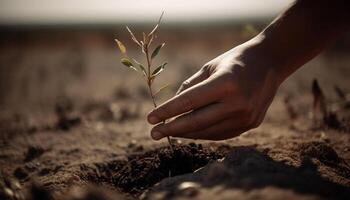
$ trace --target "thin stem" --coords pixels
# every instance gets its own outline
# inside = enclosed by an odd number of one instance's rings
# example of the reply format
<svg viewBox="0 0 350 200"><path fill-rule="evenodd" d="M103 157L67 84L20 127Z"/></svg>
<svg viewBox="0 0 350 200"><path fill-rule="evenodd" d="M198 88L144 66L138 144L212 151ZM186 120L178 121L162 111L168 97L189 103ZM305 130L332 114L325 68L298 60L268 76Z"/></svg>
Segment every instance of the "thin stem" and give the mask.
<svg viewBox="0 0 350 200"><path fill-rule="evenodd" d="M147 60L148 74L147 73L148 79L147 83L150 96L151 96L152 102L154 106L154 108L157 108L157 104L156 103L154 94L152 90L152 86L151 71L151 59L149 58L149 54L148 47L146 44L145 48L145 52ZM170 148L173 153L174 149L173 151L173 145L169 136L167 136L167 138ZM165 123L165 121L161 122L164 123Z"/></svg>
<svg viewBox="0 0 350 200"><path fill-rule="evenodd" d="M154 107L155 108L157 108L157 104L156 104L154 95L150 84L148 84L149 91Z"/></svg>
<svg viewBox="0 0 350 200"><path fill-rule="evenodd" d="M147 61L148 71L148 79L149 81L151 77L151 59L149 58L149 54L148 47L146 44L145 48L145 52ZM150 80L149 83L147 84L151 85Z"/></svg>

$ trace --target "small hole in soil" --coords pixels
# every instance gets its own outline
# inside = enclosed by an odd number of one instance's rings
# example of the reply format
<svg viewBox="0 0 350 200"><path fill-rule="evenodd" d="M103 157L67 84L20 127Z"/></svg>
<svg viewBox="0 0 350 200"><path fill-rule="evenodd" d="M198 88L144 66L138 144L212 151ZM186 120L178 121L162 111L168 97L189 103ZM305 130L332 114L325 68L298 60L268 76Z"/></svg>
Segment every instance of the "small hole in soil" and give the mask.
<svg viewBox="0 0 350 200"><path fill-rule="evenodd" d="M191 143L187 145L178 145L174 146L174 152L171 151L169 147L163 147L148 151L143 154L134 156L128 158L128 161L122 161L116 166L109 164L103 166L99 164L97 173L93 174L89 173L86 177L91 181L96 182L107 182L122 191L134 195L138 195L148 188L159 182L161 180L170 176L175 176L193 172L199 168L202 167L210 162L224 157L226 153L230 150L230 146L226 145L208 145L204 146L200 144ZM97 174L100 177L96 177Z"/></svg>
<svg viewBox="0 0 350 200"><path fill-rule="evenodd" d="M174 153L167 147L165 147L151 151L131 159L122 169L113 174L113 182L115 186L126 192L137 193L153 185L161 180L170 176L175 176L192 172L205 165L210 161L224 157L224 151L215 151L214 149L204 148L200 143L199 145L192 143L188 145L174 146Z"/></svg>

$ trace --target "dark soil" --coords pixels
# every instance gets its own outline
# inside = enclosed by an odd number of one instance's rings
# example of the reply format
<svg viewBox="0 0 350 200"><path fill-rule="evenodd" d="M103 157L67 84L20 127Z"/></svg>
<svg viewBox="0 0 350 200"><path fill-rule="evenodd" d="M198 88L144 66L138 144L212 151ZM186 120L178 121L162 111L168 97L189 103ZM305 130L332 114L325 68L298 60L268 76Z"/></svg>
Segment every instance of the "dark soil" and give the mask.
<svg viewBox="0 0 350 200"><path fill-rule="evenodd" d="M304 143L300 145L300 155L304 158L315 158L324 163L328 163L335 164L340 162L341 160L337 153L333 148L326 144L322 142L310 142L308 143Z"/></svg>
<svg viewBox="0 0 350 200"><path fill-rule="evenodd" d="M184 145L173 145L174 152L167 146L148 151L141 154L137 153L130 153L126 160L115 160L104 163L95 163L93 166L89 165L81 165L80 170L82 171L81 178L91 182L109 187L113 187L134 196L138 196L145 190L157 183L163 179L192 172L204 166L210 162L224 157L226 153L228 153L231 147L227 145L213 146L192 143Z"/></svg>
<svg viewBox="0 0 350 200"><path fill-rule="evenodd" d="M27 153L26 153L24 161L27 162L28 162L42 155L45 151L46 150L39 146L31 146L29 147L28 148Z"/></svg>
<svg viewBox="0 0 350 200"><path fill-rule="evenodd" d="M144 154L131 159L124 167L113 175L113 181L116 187L120 188L124 191L136 194L160 181L161 180L170 176L175 176L188 173L191 173L197 169L204 166L209 162L224 157L226 150L217 151L213 149L205 148L200 144L191 143L188 145L182 145L174 146L174 150L173 153L169 147L165 147L147 152Z"/></svg>
<svg viewBox="0 0 350 200"><path fill-rule="evenodd" d="M129 156L127 161L118 161L105 164L97 164L95 169L90 166L81 166L81 170L84 171L83 178L96 183L104 182L117 188L124 192L134 195L138 195L146 189L152 186L165 178L190 173L202 167L210 162L224 157L225 154L229 151L230 147L224 145L216 147L203 146L200 144L191 143L187 145L177 145L173 146L174 152L168 146L159 148L146 152L143 154Z"/></svg>

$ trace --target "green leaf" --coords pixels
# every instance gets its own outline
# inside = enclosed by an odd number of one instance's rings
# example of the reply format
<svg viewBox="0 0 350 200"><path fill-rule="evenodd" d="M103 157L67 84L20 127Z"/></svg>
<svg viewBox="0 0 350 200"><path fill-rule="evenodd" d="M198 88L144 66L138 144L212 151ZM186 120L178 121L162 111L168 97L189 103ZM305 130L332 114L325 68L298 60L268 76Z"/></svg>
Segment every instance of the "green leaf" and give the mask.
<svg viewBox="0 0 350 200"><path fill-rule="evenodd" d="M161 65L152 72L152 77L155 77L161 73L164 69L164 67L168 64L166 63L165 63Z"/></svg>
<svg viewBox="0 0 350 200"><path fill-rule="evenodd" d="M157 56L160 50L165 44L166 43L161 43L163 44L158 45L154 50L151 55L151 57L152 59Z"/></svg>
<svg viewBox="0 0 350 200"><path fill-rule="evenodd" d="M134 59L132 60L138 65L142 72L145 77L147 74L145 69L143 65L136 60Z"/></svg>
<svg viewBox="0 0 350 200"><path fill-rule="evenodd" d="M120 41L117 39L114 40L116 41L121 52L121 53L125 54L126 52L126 48L124 44Z"/></svg>
<svg viewBox="0 0 350 200"><path fill-rule="evenodd" d="M141 46L140 42L139 42L133 33L127 25L126 27L127 30L130 34L132 39L137 45Z"/></svg>
<svg viewBox="0 0 350 200"><path fill-rule="evenodd" d="M121 63L128 67L129 68L134 70L137 71L137 69L136 69L128 58L122 58L121 61Z"/></svg>
<svg viewBox="0 0 350 200"><path fill-rule="evenodd" d="M169 84L167 84L158 89L158 91L154 93L154 97L155 96L165 89L169 87Z"/></svg>

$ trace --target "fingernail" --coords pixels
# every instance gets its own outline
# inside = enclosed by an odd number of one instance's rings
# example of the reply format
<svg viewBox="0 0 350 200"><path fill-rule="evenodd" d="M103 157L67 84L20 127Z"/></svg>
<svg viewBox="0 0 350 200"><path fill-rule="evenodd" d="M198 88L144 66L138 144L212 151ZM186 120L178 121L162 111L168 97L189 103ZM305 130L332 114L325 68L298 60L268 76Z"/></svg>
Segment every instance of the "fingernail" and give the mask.
<svg viewBox="0 0 350 200"><path fill-rule="evenodd" d="M158 118L154 116L152 116L148 117L148 119L149 123L154 124L160 121L159 120Z"/></svg>
<svg viewBox="0 0 350 200"><path fill-rule="evenodd" d="M156 131L152 132L151 131L151 135L154 140L158 140L162 138L163 136L164 135L160 132Z"/></svg>

